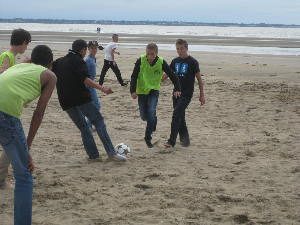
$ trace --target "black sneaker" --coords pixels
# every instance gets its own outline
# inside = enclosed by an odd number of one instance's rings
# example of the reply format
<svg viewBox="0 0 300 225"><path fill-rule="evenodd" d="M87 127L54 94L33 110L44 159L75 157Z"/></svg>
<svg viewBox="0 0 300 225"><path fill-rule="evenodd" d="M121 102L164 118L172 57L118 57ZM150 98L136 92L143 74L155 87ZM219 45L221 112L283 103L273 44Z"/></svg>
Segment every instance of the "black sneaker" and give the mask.
<svg viewBox="0 0 300 225"><path fill-rule="evenodd" d="M154 147L152 143L151 144L151 140L144 138L146 144L148 148L153 148Z"/></svg>
<svg viewBox="0 0 300 225"><path fill-rule="evenodd" d="M180 142L181 146L186 147L190 146L190 141L188 140L184 140Z"/></svg>
<svg viewBox="0 0 300 225"><path fill-rule="evenodd" d="M122 83L121 86L127 86L128 84L128 82L126 81Z"/></svg>

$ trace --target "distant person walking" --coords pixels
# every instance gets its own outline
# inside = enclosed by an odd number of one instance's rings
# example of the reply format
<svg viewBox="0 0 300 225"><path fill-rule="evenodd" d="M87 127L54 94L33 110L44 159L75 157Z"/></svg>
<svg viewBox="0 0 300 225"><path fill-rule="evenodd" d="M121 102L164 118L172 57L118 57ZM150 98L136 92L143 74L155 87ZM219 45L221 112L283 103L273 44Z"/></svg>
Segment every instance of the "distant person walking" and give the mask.
<svg viewBox="0 0 300 225"><path fill-rule="evenodd" d="M117 47L118 39L119 36L117 34L113 34L112 37L112 42L108 43L108 44L104 49L105 58L104 59L104 63L100 76L99 83L101 86L104 82L104 79L106 74L110 67L112 69L116 76L118 80L118 82L122 85L120 86L125 86L129 83L124 81L122 78L121 73L115 60L115 54L120 55L120 54L117 50L116 52Z"/></svg>

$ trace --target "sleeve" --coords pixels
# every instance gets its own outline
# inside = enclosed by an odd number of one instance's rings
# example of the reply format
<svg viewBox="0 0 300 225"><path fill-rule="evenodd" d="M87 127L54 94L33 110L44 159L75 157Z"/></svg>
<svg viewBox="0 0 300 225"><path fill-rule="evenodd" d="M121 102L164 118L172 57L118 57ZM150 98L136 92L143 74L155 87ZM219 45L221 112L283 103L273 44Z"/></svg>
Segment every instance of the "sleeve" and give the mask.
<svg viewBox="0 0 300 225"><path fill-rule="evenodd" d="M81 82L84 82L85 79L89 77L88 70L87 66L84 60L82 59L80 60L78 60L74 66L74 70L76 74L79 78Z"/></svg>
<svg viewBox="0 0 300 225"><path fill-rule="evenodd" d="M113 43L111 46L111 48L112 50L117 48L118 47L116 43Z"/></svg>
<svg viewBox="0 0 300 225"><path fill-rule="evenodd" d="M135 92L136 92L137 80L139 72L140 72L141 58L137 59L137 60L134 67L133 72L131 76L130 87L130 92L131 94Z"/></svg>
<svg viewBox="0 0 300 225"><path fill-rule="evenodd" d="M198 61L195 59L194 60L193 66L194 74L195 74L201 71L200 70L200 69Z"/></svg>
<svg viewBox="0 0 300 225"><path fill-rule="evenodd" d="M163 64L163 70L168 76L172 82L174 86L175 91L181 91L179 80L178 78L171 69L170 67L164 59Z"/></svg>
<svg viewBox="0 0 300 225"><path fill-rule="evenodd" d="M170 68L173 73L175 73L175 68L174 70L175 66L174 63L175 65L174 59L171 61Z"/></svg>

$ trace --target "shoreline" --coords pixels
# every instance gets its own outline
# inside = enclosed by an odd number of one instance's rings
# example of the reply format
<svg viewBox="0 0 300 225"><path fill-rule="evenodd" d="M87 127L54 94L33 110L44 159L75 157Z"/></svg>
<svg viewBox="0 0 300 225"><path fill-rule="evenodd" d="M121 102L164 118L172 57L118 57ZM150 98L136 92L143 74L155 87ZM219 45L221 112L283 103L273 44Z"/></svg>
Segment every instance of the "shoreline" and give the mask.
<svg viewBox="0 0 300 225"><path fill-rule="evenodd" d="M300 39L274 38L260 38L238 37L204 36L178 35L174 35L132 34L128 34L120 33L120 43L124 42L129 43L145 43L154 42L164 44L171 44L175 43L176 39L183 38L187 40L189 44L194 45L209 45L232 46L238 46L261 47L267 47L290 48L300 48ZM32 35L32 39L36 41L43 41L48 40L50 36L52 41L64 40L65 41L72 41L76 39L76 38L91 39L97 40L99 37L101 41L105 42L109 42L111 39L111 33L103 34L102 32L98 37L97 33L81 32L63 32L29 31ZM11 32L10 30L0 30L0 40L9 40Z"/></svg>

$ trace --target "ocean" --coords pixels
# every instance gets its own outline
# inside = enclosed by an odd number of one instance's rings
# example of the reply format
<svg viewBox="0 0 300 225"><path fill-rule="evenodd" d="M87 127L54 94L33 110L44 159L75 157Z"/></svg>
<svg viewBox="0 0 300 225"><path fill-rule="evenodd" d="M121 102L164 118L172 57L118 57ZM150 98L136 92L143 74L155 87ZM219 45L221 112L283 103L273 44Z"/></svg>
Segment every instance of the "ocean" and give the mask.
<svg viewBox="0 0 300 225"><path fill-rule="evenodd" d="M226 37L264 38L266 42L269 39L299 39L299 47L300 45L300 28L284 28L262 27L227 27L205 26L168 26L146 25L118 25L84 24L53 24L31 23L0 23L0 30L10 30L21 27L29 31L65 32L80 32L93 33L97 34L97 27L101 28L101 34L112 33L142 35L163 35L186 36L184 35L193 36L207 36ZM258 54L285 55L300 55L300 48L259 47L239 46L199 45L190 45L190 51L222 52L235 53ZM127 47L144 48L145 44L131 43L122 43L119 47ZM174 49L174 44L159 44L160 49Z"/></svg>

